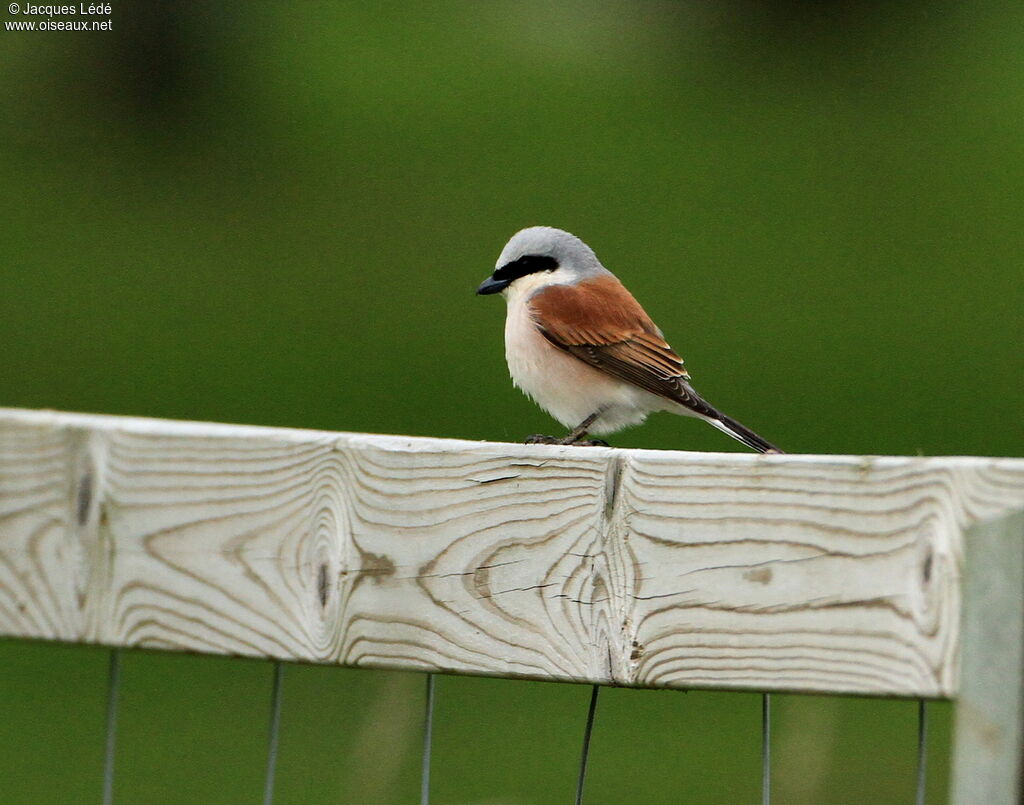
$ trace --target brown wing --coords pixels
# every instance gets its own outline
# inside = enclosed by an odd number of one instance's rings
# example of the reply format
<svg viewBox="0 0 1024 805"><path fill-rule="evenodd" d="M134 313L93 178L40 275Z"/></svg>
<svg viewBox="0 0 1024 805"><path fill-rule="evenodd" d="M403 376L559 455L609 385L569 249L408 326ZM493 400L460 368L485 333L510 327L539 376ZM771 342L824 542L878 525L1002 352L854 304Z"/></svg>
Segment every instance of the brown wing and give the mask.
<svg viewBox="0 0 1024 805"><path fill-rule="evenodd" d="M688 382L689 377L682 360L671 348L637 301L614 276L607 276L573 285L553 285L533 296L529 304L534 321L550 343L598 369L657 395L682 404L701 414L714 417L719 413L695 392Z"/></svg>

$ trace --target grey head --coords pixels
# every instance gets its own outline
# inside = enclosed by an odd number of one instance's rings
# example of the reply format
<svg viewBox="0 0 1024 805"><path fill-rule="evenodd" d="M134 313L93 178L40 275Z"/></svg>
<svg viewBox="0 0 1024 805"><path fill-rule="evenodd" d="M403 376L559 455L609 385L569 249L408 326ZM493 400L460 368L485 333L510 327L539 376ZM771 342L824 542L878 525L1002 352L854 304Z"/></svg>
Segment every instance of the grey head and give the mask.
<svg viewBox="0 0 1024 805"><path fill-rule="evenodd" d="M521 230L512 237L503 249L492 274L477 290L477 294L491 294L503 291L520 278L542 272L558 272L566 281L573 282L589 277L609 273L601 264L591 248L579 238L565 231L550 227L536 226Z"/></svg>

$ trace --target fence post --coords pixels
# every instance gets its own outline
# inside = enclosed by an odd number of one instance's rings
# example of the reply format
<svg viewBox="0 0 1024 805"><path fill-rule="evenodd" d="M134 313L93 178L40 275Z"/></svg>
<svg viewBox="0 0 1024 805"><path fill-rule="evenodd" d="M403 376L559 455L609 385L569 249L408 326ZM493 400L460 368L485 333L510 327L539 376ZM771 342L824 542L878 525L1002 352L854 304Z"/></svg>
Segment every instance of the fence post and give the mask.
<svg viewBox="0 0 1024 805"><path fill-rule="evenodd" d="M1021 769L1022 733L1024 729L1022 683L1024 679L1024 512L1017 513L974 525L966 530L964 543L965 565L962 630L960 683L956 706L950 802L954 805L1016 805L1022 798Z"/></svg>

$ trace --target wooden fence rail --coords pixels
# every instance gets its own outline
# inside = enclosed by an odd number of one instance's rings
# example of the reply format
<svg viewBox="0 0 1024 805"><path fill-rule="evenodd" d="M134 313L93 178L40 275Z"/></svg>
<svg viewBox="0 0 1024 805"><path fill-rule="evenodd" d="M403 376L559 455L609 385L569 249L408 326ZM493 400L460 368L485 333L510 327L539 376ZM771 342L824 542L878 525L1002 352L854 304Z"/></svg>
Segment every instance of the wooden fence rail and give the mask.
<svg viewBox="0 0 1024 805"><path fill-rule="evenodd" d="M955 802L1017 802L1024 637L1024 459L745 455L524 445L280 429L0 409L0 635L340 664L648 687L736 689L958 699Z"/></svg>

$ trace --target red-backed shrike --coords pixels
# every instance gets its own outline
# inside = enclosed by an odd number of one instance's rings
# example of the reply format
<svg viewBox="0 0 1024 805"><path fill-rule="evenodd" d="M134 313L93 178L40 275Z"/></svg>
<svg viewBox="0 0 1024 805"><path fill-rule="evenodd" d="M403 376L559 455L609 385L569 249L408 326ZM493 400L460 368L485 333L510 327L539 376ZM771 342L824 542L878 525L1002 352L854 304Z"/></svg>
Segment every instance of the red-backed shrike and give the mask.
<svg viewBox="0 0 1024 805"><path fill-rule="evenodd" d="M515 234L502 251L492 275L479 286L477 294L502 293L508 303L505 331L506 357L513 382L559 422L573 430L565 438L531 437L530 441L569 444L581 442L588 433L603 435L643 421L651 412L666 411L700 418L759 452L783 452L705 401L691 386L688 371L645 311L618 279L600 263L592 249L574 235L551 227L530 227Z"/></svg>

